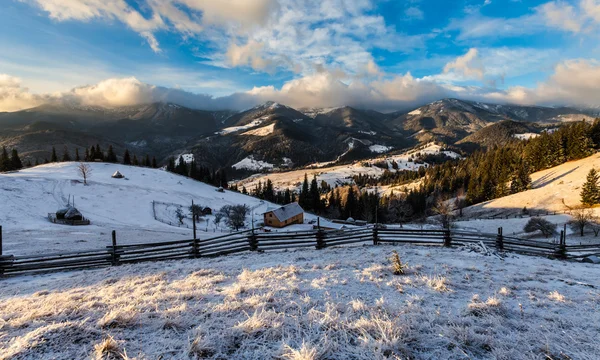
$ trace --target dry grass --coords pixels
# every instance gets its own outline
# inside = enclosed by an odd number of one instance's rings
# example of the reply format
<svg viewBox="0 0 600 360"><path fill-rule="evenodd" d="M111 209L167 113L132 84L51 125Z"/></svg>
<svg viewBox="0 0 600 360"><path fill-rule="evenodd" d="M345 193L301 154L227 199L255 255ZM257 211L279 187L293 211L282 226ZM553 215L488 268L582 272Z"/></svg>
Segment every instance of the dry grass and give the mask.
<svg viewBox="0 0 600 360"><path fill-rule="evenodd" d="M548 298L551 300L558 302L565 303L566 301L566 297L558 292L559 291L553 291L548 294Z"/></svg>
<svg viewBox="0 0 600 360"><path fill-rule="evenodd" d="M568 272L572 265L513 285L524 271L523 258L496 259L444 249L414 249L404 252L403 259L418 265L421 274L410 272L400 277L391 275L389 262L382 262L391 249L385 245L371 248L336 249L326 252L287 252L148 264L32 277L30 282L4 278L0 293L0 359L67 359L104 358L127 359L125 349L140 359L202 358L217 359L351 359L542 358L547 354L566 354L573 358L592 358L600 351L593 317L598 303L598 293L587 288L554 281L556 277L582 282L583 275L600 276L600 269L584 267ZM562 313L565 294L573 304L565 321ZM577 337L565 338L557 329L566 324ZM547 267L548 260L532 258L532 268ZM486 260L478 273L467 269ZM465 272L472 274L469 283L462 282ZM544 346L532 346L545 338ZM304 260L288 262L301 256ZM238 268L242 262L247 269Z"/></svg>
<svg viewBox="0 0 600 360"><path fill-rule="evenodd" d="M123 358L121 349L117 343L112 336L108 336L103 340L99 343L94 345L93 357L95 360L114 359Z"/></svg>

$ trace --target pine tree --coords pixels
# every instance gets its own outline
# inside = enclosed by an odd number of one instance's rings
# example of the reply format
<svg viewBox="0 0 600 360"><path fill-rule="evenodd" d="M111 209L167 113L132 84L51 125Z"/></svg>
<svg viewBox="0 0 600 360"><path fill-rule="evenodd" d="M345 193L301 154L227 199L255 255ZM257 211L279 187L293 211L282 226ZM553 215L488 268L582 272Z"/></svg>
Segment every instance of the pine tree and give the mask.
<svg viewBox="0 0 600 360"><path fill-rule="evenodd" d="M71 161L71 158L67 147L65 144L63 151L63 155L62 160L63 162L67 162Z"/></svg>
<svg viewBox="0 0 600 360"><path fill-rule="evenodd" d="M309 199L309 185L307 177L307 175L305 172L304 181L302 187L301 193L299 195L299 204L303 209L308 210L312 210L310 204L311 206L311 203Z"/></svg>
<svg viewBox="0 0 600 360"><path fill-rule="evenodd" d="M600 202L600 188L598 184L600 176L595 169L591 169L588 174L586 181L582 187L581 196L581 202L585 205L592 206Z"/></svg>
<svg viewBox="0 0 600 360"><path fill-rule="evenodd" d="M182 155L180 155L177 165L175 167L175 172L181 175L187 176L188 172L187 165Z"/></svg>
<svg viewBox="0 0 600 360"><path fill-rule="evenodd" d="M166 169L166 170L171 172L175 172L175 160L173 156L169 157L168 162Z"/></svg>
<svg viewBox="0 0 600 360"><path fill-rule="evenodd" d="M188 176L193 179L198 179L198 169L195 160L192 160L191 164L190 162L189 172Z"/></svg>
<svg viewBox="0 0 600 360"><path fill-rule="evenodd" d="M84 161L88 162L91 161L90 152L88 148L86 146L85 153Z"/></svg>
<svg viewBox="0 0 600 360"><path fill-rule="evenodd" d="M94 160L98 159L102 161L104 161L104 155L102 150L101 149L99 144L97 144L96 147L94 158Z"/></svg>
<svg viewBox="0 0 600 360"><path fill-rule="evenodd" d="M79 150L77 147L75 150L75 161L79 162L81 160L80 157Z"/></svg>
<svg viewBox="0 0 600 360"><path fill-rule="evenodd" d="M151 167L151 162L150 158L148 154L146 154L144 162L144 166L147 167Z"/></svg>
<svg viewBox="0 0 600 360"><path fill-rule="evenodd" d="M311 207L315 213L319 213L321 209L320 204L320 194L316 177L316 175L314 175L310 185L309 195L310 197Z"/></svg>
<svg viewBox="0 0 600 360"><path fill-rule="evenodd" d="M135 166L139 166L139 162L137 157L134 153L133 158L132 164Z"/></svg>
<svg viewBox="0 0 600 360"><path fill-rule="evenodd" d="M23 165L19 157L17 149L12 149L10 162L12 170L18 170L23 168Z"/></svg>
<svg viewBox="0 0 600 360"><path fill-rule="evenodd" d="M153 157L152 160L152 168L158 168L157 162L155 157Z"/></svg>
<svg viewBox="0 0 600 360"><path fill-rule="evenodd" d="M109 145L107 152L106 158L106 162L115 163L118 161L117 157L112 146L113 145Z"/></svg>
<svg viewBox="0 0 600 360"><path fill-rule="evenodd" d="M2 152L0 155L0 171L10 171L11 169L11 163L7 150L5 146L2 147Z"/></svg>
<svg viewBox="0 0 600 360"><path fill-rule="evenodd" d="M123 164L126 165L131 165L131 160L130 155L128 149L126 149L123 158Z"/></svg>
<svg viewBox="0 0 600 360"><path fill-rule="evenodd" d="M57 156L55 147L52 147L52 152L50 161L54 163L54 162L58 162L58 158Z"/></svg>

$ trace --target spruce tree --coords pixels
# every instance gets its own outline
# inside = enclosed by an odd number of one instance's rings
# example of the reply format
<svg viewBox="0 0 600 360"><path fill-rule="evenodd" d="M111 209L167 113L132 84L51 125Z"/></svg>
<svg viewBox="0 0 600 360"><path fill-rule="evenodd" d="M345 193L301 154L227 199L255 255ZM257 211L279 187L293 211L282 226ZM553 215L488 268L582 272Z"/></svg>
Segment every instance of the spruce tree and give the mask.
<svg viewBox="0 0 600 360"><path fill-rule="evenodd" d="M150 158L148 154L146 154L144 162L144 166L147 167L151 167L151 162Z"/></svg>
<svg viewBox="0 0 600 360"><path fill-rule="evenodd" d="M54 163L54 162L58 162L58 158L57 156L55 147L52 147L52 152L50 161Z"/></svg>
<svg viewBox="0 0 600 360"><path fill-rule="evenodd" d="M63 155L62 160L63 162L67 162L71 161L71 158L67 147L65 144L63 151Z"/></svg>
<svg viewBox="0 0 600 360"><path fill-rule="evenodd" d="M131 160L130 155L128 149L126 149L123 158L123 164L126 165L131 165Z"/></svg>
<svg viewBox="0 0 600 360"><path fill-rule="evenodd" d="M152 168L158 168L157 162L155 157L153 157L152 160Z"/></svg>
<svg viewBox="0 0 600 360"><path fill-rule="evenodd" d="M187 164L186 163L182 155L180 155L177 165L175 167L175 172L181 175L187 176L188 174Z"/></svg>
<svg viewBox="0 0 600 360"><path fill-rule="evenodd" d="M595 169L591 169L588 174L586 181L582 187L581 196L581 202L585 205L592 206L600 202L600 188L597 182L600 180L600 176Z"/></svg>
<svg viewBox="0 0 600 360"><path fill-rule="evenodd" d="M106 162L115 163L118 161L117 157L112 146L113 145L109 145L107 152L106 158Z"/></svg>
<svg viewBox="0 0 600 360"><path fill-rule="evenodd" d="M5 146L3 146L2 151L0 155L0 171L10 171L11 169L11 163L7 150Z"/></svg>
<svg viewBox="0 0 600 360"><path fill-rule="evenodd" d="M308 182L307 175L305 172L304 180L301 192L299 196L299 204L303 209L308 210L312 210L310 206L309 193L309 184Z"/></svg>
<svg viewBox="0 0 600 360"><path fill-rule="evenodd" d="M75 161L79 162L81 160L80 157L79 150L77 147L75 150Z"/></svg>
<svg viewBox="0 0 600 360"><path fill-rule="evenodd" d="M316 177L316 175L314 175L310 185L310 190L309 190L311 206L314 212L319 213L321 209L320 208L320 194Z"/></svg>
<svg viewBox="0 0 600 360"><path fill-rule="evenodd" d="M139 162L137 157L134 153L132 163L134 166L139 166Z"/></svg>
<svg viewBox="0 0 600 360"><path fill-rule="evenodd" d="M19 157L17 149L12 149L10 162L12 170L17 170L23 168L23 165Z"/></svg>

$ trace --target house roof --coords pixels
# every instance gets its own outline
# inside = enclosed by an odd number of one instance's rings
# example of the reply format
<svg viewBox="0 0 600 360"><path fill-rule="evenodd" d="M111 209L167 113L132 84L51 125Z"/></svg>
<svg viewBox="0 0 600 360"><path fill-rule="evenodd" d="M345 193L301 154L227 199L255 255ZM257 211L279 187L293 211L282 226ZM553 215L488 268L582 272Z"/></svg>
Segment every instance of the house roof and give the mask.
<svg viewBox="0 0 600 360"><path fill-rule="evenodd" d="M276 209L270 210L265 213L272 212L279 221L283 221L287 220L304 212L297 202L291 203Z"/></svg>

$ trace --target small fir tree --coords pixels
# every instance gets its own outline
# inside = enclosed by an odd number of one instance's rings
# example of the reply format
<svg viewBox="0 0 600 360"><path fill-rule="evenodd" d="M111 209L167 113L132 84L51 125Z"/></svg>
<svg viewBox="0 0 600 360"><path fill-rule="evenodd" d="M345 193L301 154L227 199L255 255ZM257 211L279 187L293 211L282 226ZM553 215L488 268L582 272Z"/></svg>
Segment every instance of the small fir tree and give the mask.
<svg viewBox="0 0 600 360"><path fill-rule="evenodd" d="M595 169L591 169L588 174L586 181L583 186L580 194L582 203L587 206L592 206L600 202L600 188L597 182L600 180L600 176Z"/></svg>

